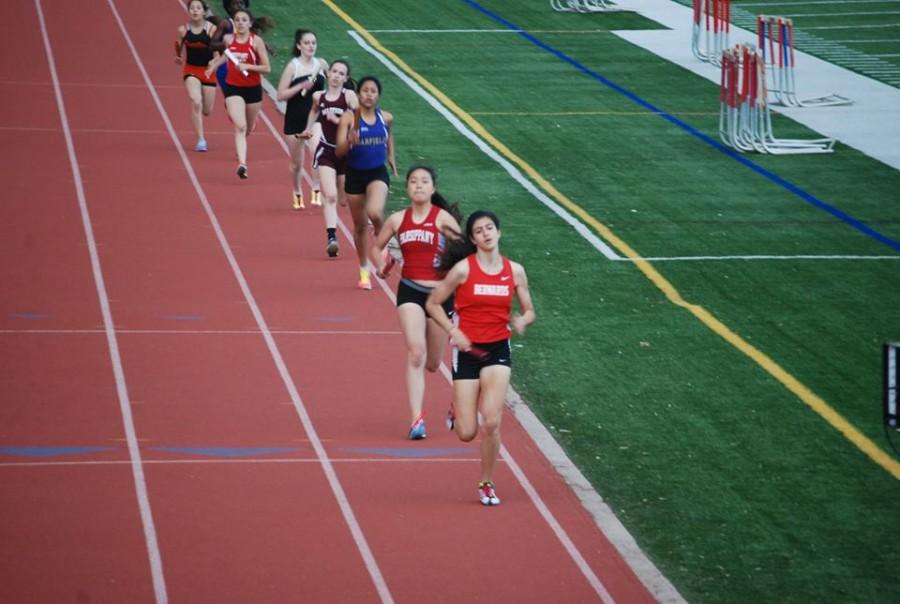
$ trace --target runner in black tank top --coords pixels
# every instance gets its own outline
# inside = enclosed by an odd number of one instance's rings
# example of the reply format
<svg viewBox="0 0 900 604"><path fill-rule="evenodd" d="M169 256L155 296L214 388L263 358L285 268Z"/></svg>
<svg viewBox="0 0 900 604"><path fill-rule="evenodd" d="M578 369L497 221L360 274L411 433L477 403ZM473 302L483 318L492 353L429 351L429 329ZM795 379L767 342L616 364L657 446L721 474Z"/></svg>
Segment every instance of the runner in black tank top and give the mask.
<svg viewBox="0 0 900 604"><path fill-rule="evenodd" d="M203 0L191 0L187 6L191 21L178 28L175 46L177 63L183 63L183 78L191 104L191 121L197 136L196 151L205 152L208 147L204 137L203 117L211 114L215 97L215 79L206 74L207 65L213 58L211 43L216 27L205 20L208 8Z"/></svg>
<svg viewBox="0 0 900 604"><path fill-rule="evenodd" d="M299 29L295 32L293 52L294 57L285 67L279 80L277 91L277 99L287 103L283 130L290 153L290 169L293 189L292 206L296 211L305 207L302 190L302 173L305 162L305 149L307 142L301 139L299 135L307 129L307 121L312 103L312 97L315 91L324 87L324 73L328 67L327 62L315 56L317 48L317 38L315 32ZM320 205L318 182L314 176L313 183L312 205ZM317 138L308 143L314 149Z"/></svg>

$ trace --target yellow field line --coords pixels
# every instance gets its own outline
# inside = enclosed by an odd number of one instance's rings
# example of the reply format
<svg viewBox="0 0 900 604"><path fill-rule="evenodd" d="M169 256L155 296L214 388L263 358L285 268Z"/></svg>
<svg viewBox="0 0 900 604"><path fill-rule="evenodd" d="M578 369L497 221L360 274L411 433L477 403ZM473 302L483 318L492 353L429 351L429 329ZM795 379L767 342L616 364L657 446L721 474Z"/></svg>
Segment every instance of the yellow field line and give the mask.
<svg viewBox="0 0 900 604"><path fill-rule="evenodd" d="M657 116L662 114L662 112L641 111L583 111L561 112L487 112L471 111L468 115L475 116L511 116L522 117L545 116L554 117L583 116L628 116L632 115L645 116ZM720 112L665 112L671 115L694 116L718 116Z"/></svg>
<svg viewBox="0 0 900 604"><path fill-rule="evenodd" d="M367 40L369 44L387 56L402 70L427 90L475 132L509 160L515 164L548 194L587 224L621 253L632 261L647 278L662 291L672 303L687 310L714 332L755 362L837 430L866 455L900 481L900 463L877 446L824 400L813 392L767 355L749 343L719 320L702 306L685 301L675 287L623 240L616 235L605 225L559 191L530 165L518 156L440 90L415 71L397 55L385 47L360 24L330 0L321 0L351 27Z"/></svg>

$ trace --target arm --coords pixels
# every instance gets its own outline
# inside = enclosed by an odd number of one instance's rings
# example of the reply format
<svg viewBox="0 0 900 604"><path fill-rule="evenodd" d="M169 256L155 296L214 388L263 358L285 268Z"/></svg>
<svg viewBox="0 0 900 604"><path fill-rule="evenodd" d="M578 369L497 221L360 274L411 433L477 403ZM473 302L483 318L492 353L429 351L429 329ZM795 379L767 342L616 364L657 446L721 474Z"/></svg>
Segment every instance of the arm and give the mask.
<svg viewBox="0 0 900 604"><path fill-rule="evenodd" d="M518 301L521 313L514 313L511 319L512 326L518 335L523 335L527 327L536 320L536 316L533 306L528 285L527 277L523 266L513 262L512 265L514 278L516 283L516 297Z"/></svg>
<svg viewBox="0 0 900 604"><path fill-rule="evenodd" d="M429 316L443 329L447 331L454 345L459 349L465 351L471 349L471 342L463 331L455 327L442 306L454 291L468 279L468 261L464 259L453 266L444 279L431 292L426 302L426 310Z"/></svg>
<svg viewBox="0 0 900 604"><path fill-rule="evenodd" d="M312 137L311 126L315 124L319 116L319 104L321 97L326 92L320 91L313 94L311 108L307 118L306 124L304 130L298 136L299 138L308 139Z"/></svg>
<svg viewBox="0 0 900 604"><path fill-rule="evenodd" d="M369 259L376 268L376 273L379 277L383 277L383 273L386 264L384 256L384 250L390 238L394 236L398 229L403 217L403 211L391 214L385 222L377 237L374 241L369 251Z"/></svg>
<svg viewBox="0 0 900 604"><path fill-rule="evenodd" d="M184 25L177 27L176 38L174 44L175 64L184 64L183 52L184 53L183 41L186 34L186 27Z"/></svg>
<svg viewBox="0 0 900 604"><path fill-rule="evenodd" d="M278 100L285 101L295 96L300 90L300 85L290 86L290 83L292 79L293 71L292 63L288 62L284 68L278 83L276 96Z"/></svg>
<svg viewBox="0 0 900 604"><path fill-rule="evenodd" d="M217 54L209 63L205 72L206 76L209 77L213 75L216 71L220 65L224 63L227 59L224 54Z"/></svg>
<svg viewBox="0 0 900 604"><path fill-rule="evenodd" d="M388 128L387 157L388 164L391 169L394 176L400 176L396 167L395 154L394 130L393 128L393 115L388 112L383 112L383 115Z"/></svg>
<svg viewBox="0 0 900 604"><path fill-rule="evenodd" d="M355 91L351 90L346 90L345 94L345 98L350 112L355 112L359 107L359 102L358 97Z"/></svg>
<svg viewBox="0 0 900 604"><path fill-rule="evenodd" d="M452 214L445 210L441 209L437 216L436 225L439 231L446 237L453 239L457 239L461 237L461 229L458 223Z"/></svg>
<svg viewBox="0 0 900 604"><path fill-rule="evenodd" d="M267 74L271 72L271 69L268 52L264 41L261 37L257 36L254 40L254 48L257 52L259 57L259 64L253 65L242 63L238 65L239 69L250 71L254 71L263 74Z"/></svg>
<svg viewBox="0 0 900 604"><path fill-rule="evenodd" d="M352 128L355 117L355 112L345 111L341 117L341 120L338 126L336 145L335 151L336 157L343 158L347 156L352 145L356 140L358 133Z"/></svg>

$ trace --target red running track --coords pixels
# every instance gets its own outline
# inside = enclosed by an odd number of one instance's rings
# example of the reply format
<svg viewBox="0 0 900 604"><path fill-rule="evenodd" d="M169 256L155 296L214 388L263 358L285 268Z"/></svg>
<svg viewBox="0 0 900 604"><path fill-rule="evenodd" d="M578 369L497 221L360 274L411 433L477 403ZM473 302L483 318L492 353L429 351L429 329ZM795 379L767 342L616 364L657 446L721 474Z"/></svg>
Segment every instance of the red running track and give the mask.
<svg viewBox="0 0 900 604"><path fill-rule="evenodd" d="M340 259L327 259L320 211L292 212L284 149L263 122L250 140L250 181L237 180L231 134L220 97L207 127L208 154L196 154L179 68L170 60L170 34L185 16L176 2L33 0L10 4L11 44L24 59L8 62L0 86L5 199L0 208L0 397L0 602L145 602L590 601L647 602L653 599L512 416L503 425L507 459L500 463L496 480L503 505L485 509L474 498L479 473L477 444L459 443L439 422L452 391L444 375L428 376L429 439L415 443L405 440L407 412L403 374L405 353L393 305L384 291L356 291L355 257L345 237ZM513 459L560 529L556 532L513 472ZM266 114L280 127L274 107L266 100Z"/></svg>

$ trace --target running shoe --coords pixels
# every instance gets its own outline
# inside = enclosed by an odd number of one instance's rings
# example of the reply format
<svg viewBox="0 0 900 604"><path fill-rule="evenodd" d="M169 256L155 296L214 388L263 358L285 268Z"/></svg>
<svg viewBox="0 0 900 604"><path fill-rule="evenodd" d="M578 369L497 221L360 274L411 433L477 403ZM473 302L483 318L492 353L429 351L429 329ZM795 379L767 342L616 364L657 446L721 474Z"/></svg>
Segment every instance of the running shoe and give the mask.
<svg viewBox="0 0 900 604"><path fill-rule="evenodd" d="M338 242L336 238L329 238L328 243L326 249L328 256L333 258L338 256L339 252L339 247Z"/></svg>
<svg viewBox="0 0 900 604"><path fill-rule="evenodd" d="M311 203L312 206L320 206L322 205L321 200L320 191L318 190L313 190L312 194Z"/></svg>
<svg viewBox="0 0 900 604"><path fill-rule="evenodd" d="M239 164L239 165L236 171L237 174L240 179L247 179L248 177L248 171L247 166L243 164Z"/></svg>
<svg viewBox="0 0 900 604"><path fill-rule="evenodd" d="M200 138L197 143L195 147L195 151L200 152L205 152L208 150L208 146L206 141L202 138Z"/></svg>
<svg viewBox="0 0 900 604"><path fill-rule="evenodd" d="M455 424L455 406L452 400L446 415L445 422L446 427L449 431L453 431Z"/></svg>
<svg viewBox="0 0 900 604"><path fill-rule="evenodd" d="M410 426L408 436L409 440L424 440L427 436L424 418L420 415L416 421Z"/></svg>
<svg viewBox="0 0 900 604"><path fill-rule="evenodd" d="M364 290L371 290L372 286L368 270L362 269L360 271L360 278L358 282L358 288Z"/></svg>
<svg viewBox="0 0 900 604"><path fill-rule="evenodd" d="M294 210L300 210L305 208L304 200L302 193L293 193L293 204L292 206Z"/></svg>
<svg viewBox="0 0 900 604"><path fill-rule="evenodd" d="M501 501L495 492L493 483L488 481L489 482L480 482L478 488L479 499L482 505L488 506L499 505Z"/></svg>

